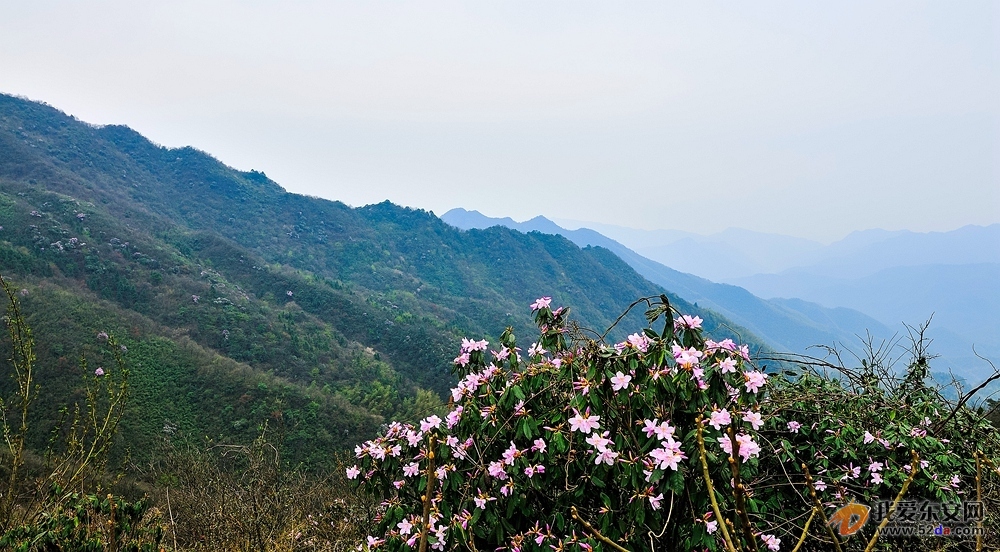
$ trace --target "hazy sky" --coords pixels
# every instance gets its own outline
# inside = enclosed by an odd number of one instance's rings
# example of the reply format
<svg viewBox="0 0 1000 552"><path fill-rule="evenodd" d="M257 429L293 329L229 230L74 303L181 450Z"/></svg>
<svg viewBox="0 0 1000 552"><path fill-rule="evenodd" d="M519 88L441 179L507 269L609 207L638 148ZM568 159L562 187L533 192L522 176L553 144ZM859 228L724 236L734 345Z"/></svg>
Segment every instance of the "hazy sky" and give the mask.
<svg viewBox="0 0 1000 552"><path fill-rule="evenodd" d="M360 205L385 200L442 213L455 206L522 220L539 214L645 228L677 228L709 233L731 226L830 240L863 228L941 230L1000 220L1000 2L691 2L330 2L326 1L0 2L0 90L44 101L91 123L123 123L166 146L194 145L237 168L262 170L289 190Z"/></svg>

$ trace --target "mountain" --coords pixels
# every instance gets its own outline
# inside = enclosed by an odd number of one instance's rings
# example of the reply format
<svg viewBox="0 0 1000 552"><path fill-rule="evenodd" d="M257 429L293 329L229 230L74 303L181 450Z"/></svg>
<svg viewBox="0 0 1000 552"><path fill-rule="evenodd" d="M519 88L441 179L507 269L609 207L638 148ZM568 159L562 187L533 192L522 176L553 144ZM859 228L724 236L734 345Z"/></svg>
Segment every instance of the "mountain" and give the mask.
<svg viewBox="0 0 1000 552"><path fill-rule="evenodd" d="M567 230L541 216L522 223L515 222L511 219L494 219L473 211L454 209L441 216L443 220L461 228L484 228L499 225L527 232L541 232L562 235L581 246L600 246L612 251L638 272L651 281L673 291L686 300L719 313L760 337L775 350L807 354L817 352L811 348L817 345L857 344L859 337L870 333L877 339L891 339L895 332L874 319L854 310L844 308L830 309L811 303L764 300L737 286L715 283L700 277L678 271L645 257L615 241L591 229ZM721 265L720 256L707 256Z"/></svg>
<svg viewBox="0 0 1000 552"><path fill-rule="evenodd" d="M579 246L560 236L498 228L460 231L427 212L384 203L355 208L336 202L289 193L261 172L236 170L193 148L163 148L125 126L87 124L44 104L0 94L0 273L17 285L38 341L41 419L56 420L59 406L76 392L80 374L73 359L96 354L92 344L98 331L113 331L128 348L135 399L124 430L132 449L146 454L166 427L189 435L248 440L265 422L284 439L293 460L314 463L332 462L330 453L372 435L386 417L415 418L440 406L454 380L450 370L460 337L495 337L510 325L524 342L534 331L528 304L543 294L572 309L573 319L583 327L604 331L635 298L664 293L605 248ZM761 343L734 323L670 295L678 309L700 315L716 339L740 333L758 349ZM608 336L614 340L646 324L639 308Z"/></svg>
<svg viewBox="0 0 1000 552"><path fill-rule="evenodd" d="M798 303L778 299L801 299L828 308L846 308L860 311L891 328L901 328L900 324L918 325L934 317L927 333L933 340L932 349L943 357L937 361L939 368L953 370L974 380L990 369L987 363L976 356L976 352L994 360L1000 359L1000 338L997 334L1000 298L1000 286L996 286L1000 249L1000 223L987 226L970 225L948 232L891 231L875 229L854 232L839 241L826 245L790 237L732 229L705 237L671 230L646 231L607 225L594 226L632 246L636 252L682 270L744 288L759 297L789 308ZM718 263L712 251L725 251L726 263ZM575 226L587 223L567 221Z"/></svg>

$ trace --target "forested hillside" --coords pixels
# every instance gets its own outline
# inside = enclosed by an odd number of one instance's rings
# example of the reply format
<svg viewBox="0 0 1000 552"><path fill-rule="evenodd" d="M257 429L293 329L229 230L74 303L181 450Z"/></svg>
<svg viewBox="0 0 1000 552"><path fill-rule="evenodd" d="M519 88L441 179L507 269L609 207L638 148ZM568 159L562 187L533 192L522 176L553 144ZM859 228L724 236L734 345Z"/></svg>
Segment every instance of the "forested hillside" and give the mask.
<svg viewBox="0 0 1000 552"><path fill-rule="evenodd" d="M37 337L45 419L52 419L78 379L77 360L100 331L113 331L129 350L127 359L134 368L133 407L123 426L129 442L140 452L162 430L248 440L265 420L281 434L294 458L322 463L326 454L371 435L386 416L411 418L439 406L450 384L454 345L463 335L491 339L510 325L520 335L531 335L528 305L537 296L551 295L555 303L571 306L573 321L603 332L634 299L663 292L604 248L580 248L562 237L495 228L465 232L452 228L430 213L385 203L355 208L336 202L288 193L260 172L240 172L193 148L167 149L122 126L92 126L42 104L0 95L0 271L20 289L25 311ZM681 310L702 315L707 331L721 337L746 333L712 313L701 311L670 295ZM642 326L642 309L635 310L625 328Z"/></svg>

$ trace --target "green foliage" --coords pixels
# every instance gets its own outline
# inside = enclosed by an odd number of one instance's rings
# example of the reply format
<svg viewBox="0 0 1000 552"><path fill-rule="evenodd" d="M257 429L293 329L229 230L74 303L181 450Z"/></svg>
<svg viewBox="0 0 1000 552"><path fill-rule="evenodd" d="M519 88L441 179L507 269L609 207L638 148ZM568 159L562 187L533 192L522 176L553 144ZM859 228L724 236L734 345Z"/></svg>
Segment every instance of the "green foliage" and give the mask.
<svg viewBox="0 0 1000 552"><path fill-rule="evenodd" d="M70 550L82 552L150 552L159 551L164 529L157 514L151 510L149 500L143 499L130 502L122 497L109 494L104 497L71 493L58 508L48 511L35 523L15 528L0 536L0 548L14 552L27 552L57 550ZM54 489L55 494L63 494L63 489Z"/></svg>
<svg viewBox="0 0 1000 552"><path fill-rule="evenodd" d="M452 384L451 345L460 335L494 335L509 326L526 333L532 326L522 307L542 289L576 305L575 322L594 328L608 327L633 297L661 292L605 249L580 249L561 237L519 233L499 228L462 233L430 214L385 203L355 209L333 202L288 193L260 172L239 172L192 148L160 148L125 126L93 127L43 105L0 94L0 266L29 290L31 321L47 337L37 352L44 365L60 368L40 374L41 391L54 398L76 393L71 358L100 331L112 331L128 346L134 373L134 412L122 430L135 454L144 455L152 438L166 426L246 443L264 422L284 426L288 461L325 462L331 452L372 434L381 419L423 415L439 406ZM734 334L722 318L702 312L707 328L720 338ZM49 422L58 416L49 408L37 412ZM672 297L690 313L695 309ZM642 322L636 313L627 322Z"/></svg>
<svg viewBox="0 0 1000 552"><path fill-rule="evenodd" d="M846 540L827 531L824 516L853 502L869 505L893 501L985 502L988 550L997 547L1000 474L985 470L1000 461L1000 435L982 414L947 400L927 384L929 369L919 340L907 371L897 378L879 354L863 361L860 370L827 363L832 378L803 366L798 372L764 374L751 363L746 348L705 338L699 328L703 320L686 315L674 318L667 297L663 296L646 312L651 323L666 315L662 330L645 329L612 346L566 331L566 309L549 309L547 297L532 304L542 334L521 359L511 330L505 332L491 351L485 341L465 340L455 366L461 379L446 417L429 416L418 424L392 423L383 435L356 448L359 463L346 471L385 506L382 520L367 540L368 549L412 550L423 537L434 550L724 550L786 549L803 540L809 550L869 550L880 542L874 521ZM923 537L881 538L883 548L924 549L935 543ZM971 549L976 539L953 537L950 542L958 548Z"/></svg>

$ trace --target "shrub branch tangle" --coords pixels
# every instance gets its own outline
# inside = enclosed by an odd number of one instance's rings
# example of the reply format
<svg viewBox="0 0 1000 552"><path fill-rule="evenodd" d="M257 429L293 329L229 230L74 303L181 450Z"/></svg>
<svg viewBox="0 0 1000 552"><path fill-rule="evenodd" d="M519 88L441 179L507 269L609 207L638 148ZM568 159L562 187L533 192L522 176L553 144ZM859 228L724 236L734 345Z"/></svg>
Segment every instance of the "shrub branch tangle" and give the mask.
<svg viewBox="0 0 1000 552"><path fill-rule="evenodd" d="M832 363L766 372L751 362L746 346L704 337L700 318L679 314L662 297L645 299L650 326L662 319L662 329L647 328L612 346L567 331L567 308L551 309L549 297L532 304L541 337L525 351L519 348L509 328L492 350L487 342L464 339L454 367L460 379L445 417L429 416L416 425L393 422L382 436L356 447L357 462L346 474L383 502L379 523L364 545L370 549L415 550L426 540L432 550L728 550L851 550L997 547L997 481L980 476L982 463L995 462L1000 452L997 433L987 420L959 403L950 403L926 383L928 368L922 340L916 340L914 359L899 379L887 367L880 347L856 370ZM946 540L884 533L904 499L952 505L985 497L985 518L958 521L987 529L986 537L958 536ZM851 504L889 505L888 516L853 531L830 527L827 513ZM818 515L824 526L810 523Z"/></svg>

